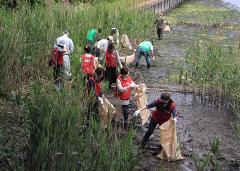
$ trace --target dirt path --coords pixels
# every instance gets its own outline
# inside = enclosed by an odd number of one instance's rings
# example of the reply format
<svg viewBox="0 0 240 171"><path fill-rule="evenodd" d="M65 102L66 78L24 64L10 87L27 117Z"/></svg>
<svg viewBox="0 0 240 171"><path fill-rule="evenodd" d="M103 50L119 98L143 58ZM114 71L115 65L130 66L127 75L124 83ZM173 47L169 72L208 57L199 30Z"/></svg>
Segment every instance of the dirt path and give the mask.
<svg viewBox="0 0 240 171"><path fill-rule="evenodd" d="M218 160L221 165L222 170L234 171L240 170L240 141L236 137L231 127L230 123L233 118L234 117L222 110L210 105L202 105L199 99L193 100L193 96L190 94L185 95L181 93L172 93L172 98L176 101L178 110L184 118L177 121L178 138L181 144L181 150L186 160L179 162L167 162L158 160L154 156L160 152L159 143L159 128L155 130L153 138L152 136L147 145L146 149L140 150L138 154L138 164L135 168L135 170L151 170L153 171L162 169L172 171L184 170L185 171L196 170L192 156L203 157L205 158L210 149L209 139L212 140L214 136L220 139L220 153ZM169 74L175 71L175 67L170 61L184 56L185 49L189 47L197 34L201 34L201 30L194 26L182 25L176 25L171 33L165 34L163 40L159 41L156 39L155 30L153 30L153 34L149 36L154 39L154 47L160 52L161 56L156 56L157 66L149 69L146 68L144 59L142 59L142 65L139 69L143 76L144 80L148 87L150 87L154 84L159 84L171 88L177 87L182 88L177 85L172 85L169 81ZM140 144L143 136L147 129L148 123L142 127L139 124L137 129L136 144ZM147 94L149 102L159 97L161 93L157 90ZM214 36L215 33L219 31L219 28L209 30L208 34ZM220 5L219 1L207 1L208 5ZM235 34L234 30L232 33L227 34L231 38L231 34Z"/></svg>

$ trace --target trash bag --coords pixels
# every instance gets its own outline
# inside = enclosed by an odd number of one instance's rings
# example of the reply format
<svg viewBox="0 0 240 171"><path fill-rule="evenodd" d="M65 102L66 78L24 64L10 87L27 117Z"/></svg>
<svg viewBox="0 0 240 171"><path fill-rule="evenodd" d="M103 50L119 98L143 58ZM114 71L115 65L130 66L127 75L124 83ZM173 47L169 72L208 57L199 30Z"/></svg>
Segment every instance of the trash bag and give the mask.
<svg viewBox="0 0 240 171"><path fill-rule="evenodd" d="M169 120L164 123L160 126L160 143L163 149L162 149L161 153L156 156L156 157L161 159L163 160L174 161L179 160L183 160L184 158L182 157L179 143L177 141L176 126L176 122L170 118Z"/></svg>
<svg viewBox="0 0 240 171"><path fill-rule="evenodd" d="M168 25L167 24L164 28L165 33L166 32L170 32L171 30L170 26Z"/></svg>
<svg viewBox="0 0 240 171"><path fill-rule="evenodd" d="M127 34L123 34L120 41L121 41L121 43L122 47L127 48L130 50L132 50L132 46L128 37Z"/></svg>
<svg viewBox="0 0 240 171"><path fill-rule="evenodd" d="M147 104L147 98L145 93L146 89L146 85L144 84L139 85L137 88L136 86L136 91L134 92L136 92L135 96L136 98L136 102L138 109L139 109L146 106ZM142 120L142 125L144 125L148 119L148 118L150 114L149 110L147 109L143 110L140 113L140 117Z"/></svg>
<svg viewBox="0 0 240 171"><path fill-rule="evenodd" d="M110 124L113 118L116 114L116 109L110 102L106 97L100 98L99 96L98 100L99 98L99 104L98 109L99 113L100 121L101 128L107 128L108 124Z"/></svg>
<svg viewBox="0 0 240 171"><path fill-rule="evenodd" d="M120 57L121 62L124 64L128 65L134 62L135 58L135 49L133 53L133 54L128 56L124 56Z"/></svg>

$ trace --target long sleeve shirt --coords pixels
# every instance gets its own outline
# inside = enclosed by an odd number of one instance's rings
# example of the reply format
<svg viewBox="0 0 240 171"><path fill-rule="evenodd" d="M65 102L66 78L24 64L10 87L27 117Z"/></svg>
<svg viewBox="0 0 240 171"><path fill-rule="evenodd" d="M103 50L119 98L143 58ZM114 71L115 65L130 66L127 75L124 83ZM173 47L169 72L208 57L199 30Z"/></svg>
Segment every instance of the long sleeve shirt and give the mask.
<svg viewBox="0 0 240 171"><path fill-rule="evenodd" d="M61 41L62 43L63 41L67 49L66 55L68 55L73 52L74 48L73 42L72 39L69 38L67 34L62 34L64 35L56 39L56 42L54 46L56 47L59 43Z"/></svg>
<svg viewBox="0 0 240 171"><path fill-rule="evenodd" d="M161 103L160 100L161 99L158 99L154 101L146 106L147 109L149 109L157 106L157 104ZM177 112L176 111L176 107L174 107L171 112L172 116L175 117L176 117Z"/></svg>

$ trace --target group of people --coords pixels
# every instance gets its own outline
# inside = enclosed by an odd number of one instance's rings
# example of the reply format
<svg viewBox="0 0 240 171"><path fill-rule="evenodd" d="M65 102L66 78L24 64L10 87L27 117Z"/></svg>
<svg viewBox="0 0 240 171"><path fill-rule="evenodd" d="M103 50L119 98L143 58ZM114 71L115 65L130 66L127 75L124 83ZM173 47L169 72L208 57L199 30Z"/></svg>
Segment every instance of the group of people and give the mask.
<svg viewBox="0 0 240 171"><path fill-rule="evenodd" d="M94 113L98 113L97 109L99 97L103 97L102 87L102 83L104 80L108 82L108 87L110 90L114 90L115 96L120 99L121 103L123 118L123 127L127 129L128 125L129 111L128 112L130 97L131 99L131 91L138 86L133 80L129 73L129 68L120 62L120 56L118 51L119 45L119 33L118 29L114 28L111 29L111 35L104 39L100 39L101 28L97 29L90 29L87 33L86 40L87 42L84 48L84 54L80 56L82 71L86 85L87 93L93 95L96 99L93 106L95 106ZM61 37L57 38L56 42L54 45L54 50L48 65L53 66L55 84L58 88L62 83L62 76L71 85L72 77L70 67L70 55L74 49L73 41L69 37L69 32L65 31ZM141 146L143 149L158 123L160 125L168 120L172 117L176 121L176 106L169 93L162 93L160 98L135 112L133 116L138 116L140 111L151 108L156 107L156 109L152 114L148 130L143 139ZM135 67L138 67L141 56L145 57L148 69L150 67L151 62L150 58L154 59L153 48L153 43L150 41L142 41L136 49Z"/></svg>

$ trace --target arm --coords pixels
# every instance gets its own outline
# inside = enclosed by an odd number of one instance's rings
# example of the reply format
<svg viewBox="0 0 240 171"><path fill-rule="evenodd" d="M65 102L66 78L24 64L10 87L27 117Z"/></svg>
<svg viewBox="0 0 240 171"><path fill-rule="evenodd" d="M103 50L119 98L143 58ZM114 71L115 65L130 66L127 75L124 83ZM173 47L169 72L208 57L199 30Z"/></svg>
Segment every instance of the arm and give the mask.
<svg viewBox="0 0 240 171"><path fill-rule="evenodd" d="M117 86L118 90L122 93L127 91L129 87L130 86L124 87L123 87L120 80L118 78L117 81Z"/></svg>
<svg viewBox="0 0 240 171"><path fill-rule="evenodd" d="M115 53L116 51L116 55L119 68L122 68L122 64L120 58L118 51L116 49Z"/></svg>
<svg viewBox="0 0 240 171"><path fill-rule="evenodd" d="M70 38L70 44L69 49L71 53L73 52L74 48L73 42Z"/></svg>

